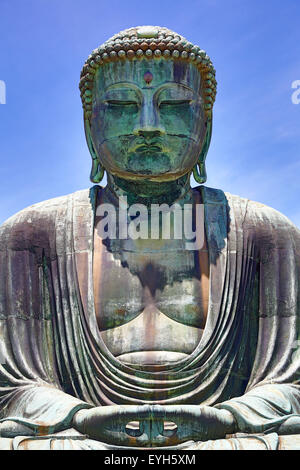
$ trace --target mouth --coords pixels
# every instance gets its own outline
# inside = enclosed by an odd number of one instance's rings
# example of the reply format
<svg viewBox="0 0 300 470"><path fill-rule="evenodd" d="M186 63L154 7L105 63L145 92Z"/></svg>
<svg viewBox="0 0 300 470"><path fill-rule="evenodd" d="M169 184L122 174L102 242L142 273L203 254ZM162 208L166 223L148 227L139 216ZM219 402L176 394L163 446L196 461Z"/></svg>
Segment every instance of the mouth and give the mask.
<svg viewBox="0 0 300 470"><path fill-rule="evenodd" d="M138 153L155 153L160 152L162 151L162 147L158 145L150 144L148 145L141 145L135 148L135 152Z"/></svg>

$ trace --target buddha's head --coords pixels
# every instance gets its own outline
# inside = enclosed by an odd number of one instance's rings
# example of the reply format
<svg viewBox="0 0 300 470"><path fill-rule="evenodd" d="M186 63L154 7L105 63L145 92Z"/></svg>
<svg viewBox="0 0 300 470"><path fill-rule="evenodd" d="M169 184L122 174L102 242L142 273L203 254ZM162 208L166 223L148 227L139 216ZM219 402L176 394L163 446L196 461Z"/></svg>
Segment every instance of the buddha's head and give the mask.
<svg viewBox="0 0 300 470"><path fill-rule="evenodd" d="M205 167L205 159L209 146L212 127L212 108L216 92L215 71L207 55L198 47L188 42L181 36L165 28L148 26L128 29L114 36L92 53L83 68L81 76L80 86L83 105L86 137L93 162L91 177L92 182L100 182L105 169L110 175L132 181L151 181L162 182L176 180L193 172L197 182L202 183L206 180Z"/></svg>

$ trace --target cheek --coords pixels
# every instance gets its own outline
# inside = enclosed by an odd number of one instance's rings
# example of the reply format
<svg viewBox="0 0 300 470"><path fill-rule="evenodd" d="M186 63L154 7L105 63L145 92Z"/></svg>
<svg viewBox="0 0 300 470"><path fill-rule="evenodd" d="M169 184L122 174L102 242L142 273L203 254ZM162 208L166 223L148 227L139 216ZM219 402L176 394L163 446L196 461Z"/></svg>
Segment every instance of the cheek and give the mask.
<svg viewBox="0 0 300 470"><path fill-rule="evenodd" d="M129 106L125 108L120 106L116 106L111 108L105 107L101 108L94 113L92 122L94 125L94 129L97 129L97 132L102 135L104 139L117 137L121 135L128 134L132 134L135 124L138 119L138 109L133 106Z"/></svg>
<svg viewBox="0 0 300 470"><path fill-rule="evenodd" d="M199 133L204 124L204 122L200 106L182 106L178 107L174 106L165 107L160 110L160 117L161 123L164 127L167 133L177 134L183 134L187 136L193 136L194 138L199 136Z"/></svg>
<svg viewBox="0 0 300 470"><path fill-rule="evenodd" d="M189 107L182 106L178 107L174 106L165 106L160 109L159 114L161 123L167 132L178 134L179 133L183 133L188 134L192 125L193 117L191 110Z"/></svg>

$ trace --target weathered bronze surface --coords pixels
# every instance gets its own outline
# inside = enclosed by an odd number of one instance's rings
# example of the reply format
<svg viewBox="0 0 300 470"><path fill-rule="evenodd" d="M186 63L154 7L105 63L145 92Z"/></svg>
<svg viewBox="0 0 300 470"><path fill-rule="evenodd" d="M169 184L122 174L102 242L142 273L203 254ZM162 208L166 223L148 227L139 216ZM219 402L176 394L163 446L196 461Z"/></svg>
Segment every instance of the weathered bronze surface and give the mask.
<svg viewBox="0 0 300 470"><path fill-rule="evenodd" d="M0 326L1 330L0 399L0 449L113 449L117 448L250 449L300 449L299 261L300 257L300 232L286 217L264 205L205 186L189 187L192 172L200 185L206 181L205 160L212 134L212 108L216 91L215 70L205 52L166 28L148 26L129 29L116 35L93 52L83 68L80 82L86 137L92 159L91 181L99 184L106 170L108 182L106 188L97 184L90 189L34 205L11 217L0 229ZM178 237L176 212L192 214L196 240L202 240L200 245L193 245L187 232ZM154 225L153 205L165 204L165 211ZM122 203L126 200L125 220ZM173 236L166 236L169 227Z"/></svg>

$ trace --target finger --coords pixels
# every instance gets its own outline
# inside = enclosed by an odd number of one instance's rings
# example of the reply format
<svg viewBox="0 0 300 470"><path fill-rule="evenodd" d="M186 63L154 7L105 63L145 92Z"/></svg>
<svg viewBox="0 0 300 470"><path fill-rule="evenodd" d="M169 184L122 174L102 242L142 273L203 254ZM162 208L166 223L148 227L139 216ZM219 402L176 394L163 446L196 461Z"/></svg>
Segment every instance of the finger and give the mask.
<svg viewBox="0 0 300 470"><path fill-rule="evenodd" d="M113 445L117 445L123 447L143 447L147 448L152 446L151 442L147 434L143 434L137 437L129 436L126 432L122 432L106 431L102 436L103 442Z"/></svg>
<svg viewBox="0 0 300 470"><path fill-rule="evenodd" d="M151 405L147 405L131 406L124 405L119 407L118 408L118 413L121 420L123 421L130 420L128 421L151 419L152 414L151 411L152 407Z"/></svg>
<svg viewBox="0 0 300 470"><path fill-rule="evenodd" d="M163 435L164 429L164 420L161 418L157 418L153 419L152 415L149 419L142 419L140 422L140 429L143 433L147 434L150 440L157 436Z"/></svg>
<svg viewBox="0 0 300 470"><path fill-rule="evenodd" d="M203 413L200 406L194 405L168 405L162 407L158 410L154 409L153 412L154 417L159 417L164 419L167 421L181 422L191 418L196 419L200 418Z"/></svg>
<svg viewBox="0 0 300 470"><path fill-rule="evenodd" d="M95 419L103 421L110 420L120 420L126 422L132 420L136 420L138 417L145 418L149 416L151 407L148 405L142 405L138 406L134 405L114 405L110 406L106 406L98 407L87 410L85 410L85 414L88 419Z"/></svg>

